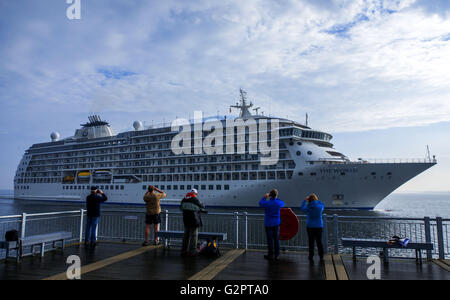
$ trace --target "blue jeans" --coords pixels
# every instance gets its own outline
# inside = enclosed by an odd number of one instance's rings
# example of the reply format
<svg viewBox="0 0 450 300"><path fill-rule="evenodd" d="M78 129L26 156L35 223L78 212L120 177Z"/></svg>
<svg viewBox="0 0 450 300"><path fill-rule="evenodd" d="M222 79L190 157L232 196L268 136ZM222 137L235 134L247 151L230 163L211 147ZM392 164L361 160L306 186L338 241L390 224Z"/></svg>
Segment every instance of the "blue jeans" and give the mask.
<svg viewBox="0 0 450 300"><path fill-rule="evenodd" d="M265 227L267 239L268 251L268 256L271 257L277 257L280 255L280 251L279 230L279 226L275 226L273 227Z"/></svg>
<svg viewBox="0 0 450 300"><path fill-rule="evenodd" d="M99 221L99 217L87 217L86 227L85 236L85 240L86 244L88 242L95 243L96 241L96 234L97 226Z"/></svg>

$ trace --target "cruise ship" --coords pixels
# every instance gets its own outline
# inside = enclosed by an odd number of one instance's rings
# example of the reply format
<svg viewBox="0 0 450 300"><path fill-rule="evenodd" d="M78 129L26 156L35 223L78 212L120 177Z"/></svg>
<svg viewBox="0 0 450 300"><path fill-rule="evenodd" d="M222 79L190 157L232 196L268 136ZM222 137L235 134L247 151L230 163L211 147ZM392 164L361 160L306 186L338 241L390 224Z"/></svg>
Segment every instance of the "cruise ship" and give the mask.
<svg viewBox="0 0 450 300"><path fill-rule="evenodd" d="M372 209L383 199L403 184L437 163L435 156L419 160L399 161L372 161L364 159L353 161L333 147L331 134L310 128L307 123L303 124L292 120L260 114L247 99L246 93L241 89L239 102L229 107L239 109L239 117L219 117L190 120L183 126L164 125L158 126L144 126L140 120L133 123L134 130L115 134L109 123L95 115L88 117L89 121L76 130L74 136L61 139L58 133L52 132L50 142L34 144L26 150L17 168L14 180L14 195L15 199L83 202L89 193L91 186L97 186L107 194L109 203L132 204L143 204L142 198L149 185L153 185L165 191L168 196L162 201L162 205L178 205L186 193L193 188L198 190L201 201L208 207L256 207L264 194L274 188L279 189L279 197L286 202L287 207L297 208L308 194L315 193L328 209ZM216 147L214 153L196 149L197 140L204 141L211 133L203 128L226 128L227 122L252 120L257 127L248 126L242 131L234 130L228 131L222 136L217 135L215 142ZM277 158L271 163L262 163L265 156L259 146L253 148L250 139L255 133L261 143L261 133L277 145ZM192 129L193 140L185 152L173 151L173 140L179 135L183 128Z"/></svg>

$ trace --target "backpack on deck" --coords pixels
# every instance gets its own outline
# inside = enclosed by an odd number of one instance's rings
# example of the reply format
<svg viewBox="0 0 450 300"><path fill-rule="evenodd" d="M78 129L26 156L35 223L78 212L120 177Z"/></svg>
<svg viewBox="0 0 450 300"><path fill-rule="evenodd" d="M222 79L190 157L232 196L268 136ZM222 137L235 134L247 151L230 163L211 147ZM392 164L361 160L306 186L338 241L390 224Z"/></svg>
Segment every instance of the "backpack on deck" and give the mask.
<svg viewBox="0 0 450 300"><path fill-rule="evenodd" d="M219 257L221 256L220 251L217 245L217 243L215 239L211 239L213 240L208 240L206 246L203 248L201 253L206 256L211 257Z"/></svg>
<svg viewBox="0 0 450 300"><path fill-rule="evenodd" d="M18 231L16 230L10 230L5 233L5 241L9 242L18 241Z"/></svg>

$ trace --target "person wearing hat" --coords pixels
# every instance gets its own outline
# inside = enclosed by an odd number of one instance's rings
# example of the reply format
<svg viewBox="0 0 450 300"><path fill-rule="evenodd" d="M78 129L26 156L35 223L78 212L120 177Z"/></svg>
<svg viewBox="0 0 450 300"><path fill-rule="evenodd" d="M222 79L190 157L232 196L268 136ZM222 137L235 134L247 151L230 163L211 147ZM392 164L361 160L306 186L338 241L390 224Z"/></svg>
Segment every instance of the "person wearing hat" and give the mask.
<svg viewBox="0 0 450 300"><path fill-rule="evenodd" d="M196 256L198 253L197 247L198 237L198 228L202 226L201 212L204 210L203 204L199 201L198 196L198 192L196 189L192 189L183 199L180 205L180 209L183 213L183 222L185 227L182 246L181 253L183 255L192 256Z"/></svg>
<svg viewBox="0 0 450 300"><path fill-rule="evenodd" d="M86 223L85 240L85 244L86 248L89 244L93 247L97 246L96 245L96 233L100 215L100 203L107 201L107 196L103 192L103 191L94 186L91 189L91 193L86 198L87 219Z"/></svg>
<svg viewBox="0 0 450 300"><path fill-rule="evenodd" d="M159 231L159 226L161 222L161 213L160 200L168 196L163 191L159 189L154 186L150 185L148 189L143 198L146 204L146 214L145 221L146 225L145 230L145 240L142 245L146 247L149 243L149 235L151 226L153 225L154 245L159 245L159 240L157 236L157 232Z"/></svg>
<svg viewBox="0 0 450 300"><path fill-rule="evenodd" d="M305 198L300 208L307 214L307 220L306 224L309 244L309 262L314 263L313 256L314 258L314 247L315 243L317 244L318 252L320 258L320 262L323 263L324 252L323 247L322 241L323 219L322 215L324 209L324 205L318 198L316 194L311 194Z"/></svg>

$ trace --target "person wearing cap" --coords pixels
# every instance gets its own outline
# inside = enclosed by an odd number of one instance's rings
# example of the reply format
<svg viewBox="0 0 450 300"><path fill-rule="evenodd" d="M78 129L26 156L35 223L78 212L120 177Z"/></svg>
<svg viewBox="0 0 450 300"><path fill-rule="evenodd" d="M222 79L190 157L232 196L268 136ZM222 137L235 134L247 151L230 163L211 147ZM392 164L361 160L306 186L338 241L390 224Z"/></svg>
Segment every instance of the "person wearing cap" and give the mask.
<svg viewBox="0 0 450 300"><path fill-rule="evenodd" d="M159 245L159 240L157 236L157 232L159 231L159 225L161 222L161 213L160 200L168 196L163 191L159 189L154 186L150 185L148 189L143 198L146 204L146 214L145 221L146 225L145 230L145 240L142 245L146 247L149 243L149 235L151 226L153 225L154 245Z"/></svg>
<svg viewBox="0 0 450 300"><path fill-rule="evenodd" d="M182 246L181 255L194 256L198 254L197 246L198 238L198 228L202 226L201 212L204 210L203 204L199 201L198 196L198 192L196 189L192 189L183 199L180 205L180 209L183 213L183 222L185 227Z"/></svg>
<svg viewBox="0 0 450 300"><path fill-rule="evenodd" d="M93 247L97 246L96 245L96 236L97 226L99 221L100 215L100 203L107 201L107 196L103 192L103 191L93 186L91 189L91 193L86 198L87 219L86 223L85 240L85 244L86 248L89 244Z"/></svg>
<svg viewBox="0 0 450 300"><path fill-rule="evenodd" d="M278 190L274 189L267 193L266 193L259 203L259 206L265 208L265 213L264 224L266 233L268 250L268 254L264 256L264 258L271 261L273 260L277 260L280 253L279 228L281 222L280 217L280 209L285 206L284 202L278 198Z"/></svg>
<svg viewBox="0 0 450 300"><path fill-rule="evenodd" d="M309 244L309 261L313 264L314 251L314 247L315 243L317 244L318 252L320 258L320 262L323 263L324 252L322 242L323 218L322 216L324 208L324 204L318 200L317 194L310 194L302 203L301 208L307 215L307 220L306 224Z"/></svg>

